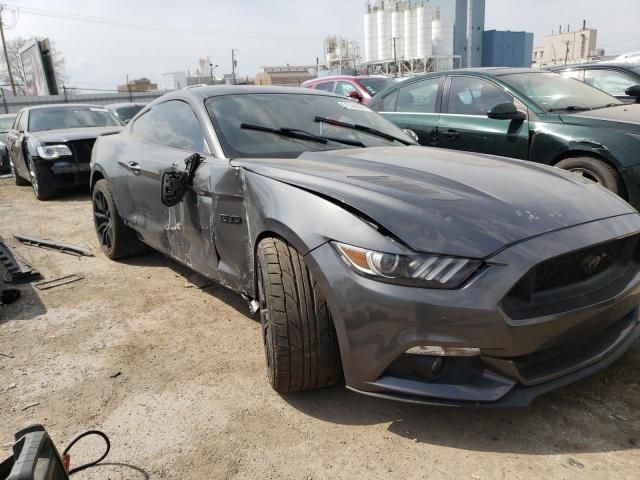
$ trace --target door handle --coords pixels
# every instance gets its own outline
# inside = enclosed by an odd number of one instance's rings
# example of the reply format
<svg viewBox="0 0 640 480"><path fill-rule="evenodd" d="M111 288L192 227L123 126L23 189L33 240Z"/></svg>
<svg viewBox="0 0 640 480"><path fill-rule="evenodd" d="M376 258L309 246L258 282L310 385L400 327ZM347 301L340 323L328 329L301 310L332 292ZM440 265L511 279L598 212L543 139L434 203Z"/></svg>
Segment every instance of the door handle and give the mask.
<svg viewBox="0 0 640 480"><path fill-rule="evenodd" d="M460 135L461 134L457 131L453 129L448 129L445 135L448 139L453 140L457 139Z"/></svg>
<svg viewBox="0 0 640 480"><path fill-rule="evenodd" d="M127 168L134 172L135 173L139 173L140 171L140 167L138 163L132 161L127 163Z"/></svg>

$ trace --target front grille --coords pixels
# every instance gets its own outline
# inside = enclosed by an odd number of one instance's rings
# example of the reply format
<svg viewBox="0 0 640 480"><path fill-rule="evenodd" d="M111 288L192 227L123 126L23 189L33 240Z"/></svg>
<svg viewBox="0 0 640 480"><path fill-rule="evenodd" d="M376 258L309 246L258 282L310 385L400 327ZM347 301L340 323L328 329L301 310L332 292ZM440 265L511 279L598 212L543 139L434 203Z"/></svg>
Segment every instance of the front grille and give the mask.
<svg viewBox="0 0 640 480"><path fill-rule="evenodd" d="M527 272L515 285L503 299L501 303L506 314L513 320L522 320L577 309L614 296L640 271L640 234L606 242L578 250L543 261Z"/></svg>
<svg viewBox="0 0 640 480"><path fill-rule="evenodd" d="M80 140L67 142L67 144L71 150L76 163L89 163L91 159L92 149L96 139L90 139L88 140Z"/></svg>
<svg viewBox="0 0 640 480"><path fill-rule="evenodd" d="M545 261L537 266L533 288L533 292L540 292L578 283L586 280L605 271L614 265L621 257L627 239L620 239L614 241L594 246Z"/></svg>

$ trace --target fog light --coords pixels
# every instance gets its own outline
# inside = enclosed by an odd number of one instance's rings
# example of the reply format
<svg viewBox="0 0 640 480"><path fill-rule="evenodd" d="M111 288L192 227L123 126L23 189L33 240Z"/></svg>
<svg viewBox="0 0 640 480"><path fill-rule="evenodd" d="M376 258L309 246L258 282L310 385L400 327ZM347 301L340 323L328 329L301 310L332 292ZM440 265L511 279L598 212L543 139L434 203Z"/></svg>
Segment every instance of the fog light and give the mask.
<svg viewBox="0 0 640 480"><path fill-rule="evenodd" d="M438 356L446 356L469 357L480 355L480 348L452 347L428 346L417 346L409 349L404 353L411 354Z"/></svg>

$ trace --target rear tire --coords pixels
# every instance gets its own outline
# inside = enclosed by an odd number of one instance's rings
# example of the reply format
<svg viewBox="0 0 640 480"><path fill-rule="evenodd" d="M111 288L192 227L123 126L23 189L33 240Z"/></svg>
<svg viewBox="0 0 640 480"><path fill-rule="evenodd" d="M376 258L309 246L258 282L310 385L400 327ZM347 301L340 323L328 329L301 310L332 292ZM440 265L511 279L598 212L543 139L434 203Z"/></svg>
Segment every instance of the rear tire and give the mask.
<svg viewBox="0 0 640 480"><path fill-rule="evenodd" d="M92 192L92 198L94 225L100 246L105 255L113 260L139 254L146 252L148 248L144 243L140 241L135 231L126 225L124 223L118 212L111 192L108 183L104 178L96 182Z"/></svg>
<svg viewBox="0 0 640 480"><path fill-rule="evenodd" d="M55 196L55 192L47 186L43 184L42 180L41 175L36 164L31 157L27 157L27 165L29 170L30 176L30 180L34 194L37 199L41 201L45 201L50 199Z"/></svg>
<svg viewBox="0 0 640 480"><path fill-rule="evenodd" d="M29 185L29 182L24 179L20 176L15 168L12 160L10 158L10 169L14 182L16 186L25 186Z"/></svg>
<svg viewBox="0 0 640 480"><path fill-rule="evenodd" d="M603 186L620 196L624 195L625 190L621 176L614 168L605 162L596 158L590 157L572 157L560 161L555 166L579 175Z"/></svg>
<svg viewBox="0 0 640 480"><path fill-rule="evenodd" d="M339 382L342 372L337 337L328 307L316 281L306 266L303 258L294 248L283 241L275 238L268 238L261 241L257 249L258 293L263 336L269 380L273 388L280 393L285 393L326 387Z"/></svg>

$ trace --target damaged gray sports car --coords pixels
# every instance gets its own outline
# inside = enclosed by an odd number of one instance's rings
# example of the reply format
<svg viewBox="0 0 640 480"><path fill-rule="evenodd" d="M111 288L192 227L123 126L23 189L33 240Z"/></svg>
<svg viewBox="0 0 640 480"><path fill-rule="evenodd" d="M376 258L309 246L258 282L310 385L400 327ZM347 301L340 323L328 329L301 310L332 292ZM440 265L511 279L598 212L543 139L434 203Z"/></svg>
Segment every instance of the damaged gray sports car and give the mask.
<svg viewBox="0 0 640 480"><path fill-rule="evenodd" d="M95 226L102 251L112 260L141 252L150 246L244 296L260 315L269 381L281 393L328 386L344 379L349 389L376 396L437 405L525 406L541 394L595 373L619 358L639 336L638 307L640 300L640 215L624 201L599 186L570 173L529 162L415 146L410 136L362 105L323 91L241 86L193 88L171 93L150 104L120 133L99 137L93 150L91 186Z"/></svg>

